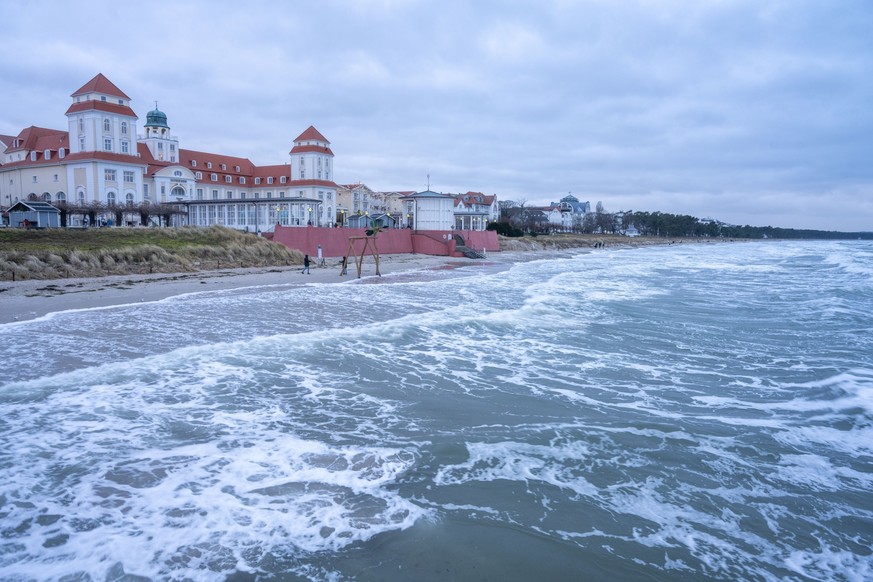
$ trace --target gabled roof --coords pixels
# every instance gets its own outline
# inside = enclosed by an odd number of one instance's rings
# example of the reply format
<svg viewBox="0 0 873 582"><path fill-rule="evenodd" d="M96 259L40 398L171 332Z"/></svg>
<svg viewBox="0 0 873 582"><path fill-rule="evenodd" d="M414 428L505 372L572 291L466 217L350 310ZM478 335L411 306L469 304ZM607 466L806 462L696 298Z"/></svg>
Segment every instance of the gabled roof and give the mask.
<svg viewBox="0 0 873 582"><path fill-rule="evenodd" d="M60 212L59 209L44 201L27 201L19 200L6 211L11 212L32 211L39 212ZM23 206L27 209L17 207Z"/></svg>
<svg viewBox="0 0 873 582"><path fill-rule="evenodd" d="M455 198L455 205L458 206L463 205L467 206L480 205L486 205L490 206L493 204L496 197L495 195L486 195L480 192L475 192L469 191L465 194L458 194Z"/></svg>
<svg viewBox="0 0 873 582"><path fill-rule="evenodd" d="M89 93L98 93L128 99L131 99L101 73L98 74L70 96L73 97Z"/></svg>
<svg viewBox="0 0 873 582"><path fill-rule="evenodd" d="M305 131L296 138L295 138L294 142L309 141L318 141L323 142L329 145L331 143L313 126L309 126Z"/></svg>

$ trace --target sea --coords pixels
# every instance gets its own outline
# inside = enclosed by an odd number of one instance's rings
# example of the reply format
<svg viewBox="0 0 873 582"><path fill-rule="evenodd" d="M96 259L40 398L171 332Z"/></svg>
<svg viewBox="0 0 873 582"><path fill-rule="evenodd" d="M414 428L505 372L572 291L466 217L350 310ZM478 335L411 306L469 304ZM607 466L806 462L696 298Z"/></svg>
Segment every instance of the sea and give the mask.
<svg viewBox="0 0 873 582"><path fill-rule="evenodd" d="M521 253L335 284L273 285L186 294L152 302L56 313L0 326L0 579L18 581L297 581L484 581L873 580L873 242L773 240Z"/></svg>

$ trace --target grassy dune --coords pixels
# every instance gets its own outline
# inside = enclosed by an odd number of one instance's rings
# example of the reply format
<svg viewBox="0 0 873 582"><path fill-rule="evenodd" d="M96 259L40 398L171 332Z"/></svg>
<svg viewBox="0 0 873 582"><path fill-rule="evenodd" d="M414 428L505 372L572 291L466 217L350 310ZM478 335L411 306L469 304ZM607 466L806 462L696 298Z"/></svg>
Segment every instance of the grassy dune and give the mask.
<svg viewBox="0 0 873 582"><path fill-rule="evenodd" d="M129 274L186 272L210 269L293 265L302 263L302 253L254 235L222 227L197 228L183 227L153 229L135 228L67 229L26 230L20 229L0 229L0 280L47 279Z"/></svg>

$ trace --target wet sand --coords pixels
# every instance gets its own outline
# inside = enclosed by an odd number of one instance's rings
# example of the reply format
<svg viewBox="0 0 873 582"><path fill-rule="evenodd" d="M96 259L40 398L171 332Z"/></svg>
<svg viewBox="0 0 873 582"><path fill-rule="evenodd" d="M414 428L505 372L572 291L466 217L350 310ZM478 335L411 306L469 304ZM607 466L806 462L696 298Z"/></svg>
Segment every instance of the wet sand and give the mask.
<svg viewBox="0 0 873 582"><path fill-rule="evenodd" d="M339 259L327 259L324 267L311 266L310 274L301 274L302 266L215 270L189 273L170 273L143 275L119 275L91 278L71 278L48 280L0 281L0 324L33 319L53 312L155 301L174 296L191 293L268 285L302 285L314 283L332 283L341 284L358 279L354 260L350 259L346 276L340 276ZM379 270L382 275L440 267L454 263L469 263L470 259L414 254L386 255L380 257ZM362 265L361 278L376 276L376 268L372 257L366 257Z"/></svg>

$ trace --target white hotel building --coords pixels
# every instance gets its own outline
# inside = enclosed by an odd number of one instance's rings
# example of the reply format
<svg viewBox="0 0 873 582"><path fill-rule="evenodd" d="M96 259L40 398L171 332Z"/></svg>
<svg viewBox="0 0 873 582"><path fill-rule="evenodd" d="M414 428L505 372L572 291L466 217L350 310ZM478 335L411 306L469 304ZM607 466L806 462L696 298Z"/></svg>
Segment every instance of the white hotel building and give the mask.
<svg viewBox="0 0 873 582"><path fill-rule="evenodd" d="M137 134L137 116L130 106L130 98L100 73L71 95L73 102L66 111L67 131L28 127L15 136L0 136L0 207L7 208L19 200L41 200L68 207L67 224L75 227L88 219L82 208L99 208L103 216L111 221L121 207L126 224L140 225L139 206L176 206L181 212L174 217L175 223L205 226L217 224L248 231L272 230L276 224L291 226L333 226L337 216L337 186L333 181L333 155L328 140L311 125L293 141L288 164L257 166L245 158L184 149L171 131L165 114L157 109L148 112L142 134Z"/></svg>

